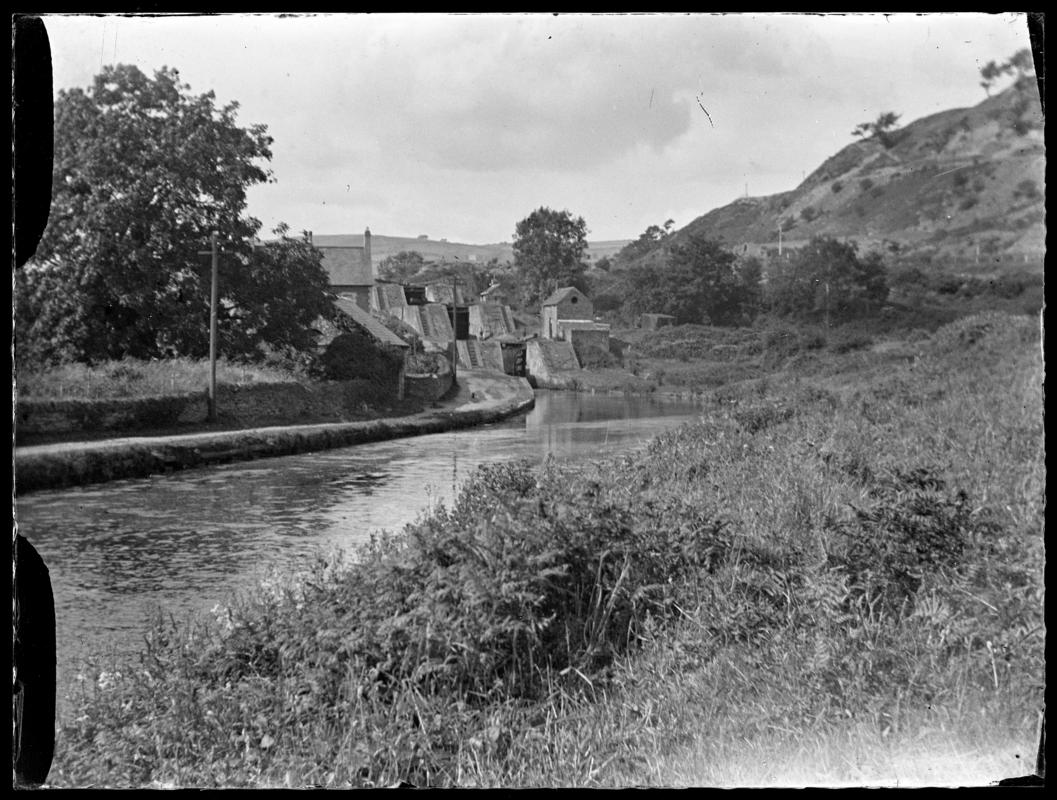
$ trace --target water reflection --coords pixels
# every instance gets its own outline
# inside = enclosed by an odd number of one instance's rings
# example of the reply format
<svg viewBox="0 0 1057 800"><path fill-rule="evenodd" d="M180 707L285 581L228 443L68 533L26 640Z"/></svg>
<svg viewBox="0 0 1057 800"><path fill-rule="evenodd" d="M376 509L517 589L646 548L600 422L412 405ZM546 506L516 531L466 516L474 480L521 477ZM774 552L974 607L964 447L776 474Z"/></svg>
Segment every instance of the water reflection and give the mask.
<svg viewBox="0 0 1057 800"><path fill-rule="evenodd" d="M697 415L692 403L540 391L534 410L503 422L477 428L313 453L178 472L170 475L31 494L16 501L19 529L36 547L52 572L60 650L60 681L70 676L81 656L90 651L137 649L148 615L159 605L179 618L206 610L255 584L269 568L295 569L321 550L351 549L379 529L398 530L438 503L450 504L461 482L481 464L523 458L587 459L624 450Z"/></svg>

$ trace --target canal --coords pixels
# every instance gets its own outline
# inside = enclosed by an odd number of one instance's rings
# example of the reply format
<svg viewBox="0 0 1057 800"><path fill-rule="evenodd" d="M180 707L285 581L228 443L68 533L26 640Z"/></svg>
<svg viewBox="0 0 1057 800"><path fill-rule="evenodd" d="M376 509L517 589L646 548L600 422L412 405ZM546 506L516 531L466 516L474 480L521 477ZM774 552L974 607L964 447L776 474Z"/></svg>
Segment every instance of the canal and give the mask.
<svg viewBox="0 0 1057 800"><path fill-rule="evenodd" d="M650 398L540 391L534 409L504 421L475 428L304 454L182 471L173 474L29 494L15 502L19 531L36 547L50 569L56 605L60 701L88 655L107 659L137 651L149 618L158 608L180 620L206 611L255 586L268 573L296 571L320 553L352 550L377 530L398 531L438 504L450 505L461 483L481 464L523 458L538 462L547 456L569 460L593 459L632 449L661 432L697 417L695 404Z"/></svg>

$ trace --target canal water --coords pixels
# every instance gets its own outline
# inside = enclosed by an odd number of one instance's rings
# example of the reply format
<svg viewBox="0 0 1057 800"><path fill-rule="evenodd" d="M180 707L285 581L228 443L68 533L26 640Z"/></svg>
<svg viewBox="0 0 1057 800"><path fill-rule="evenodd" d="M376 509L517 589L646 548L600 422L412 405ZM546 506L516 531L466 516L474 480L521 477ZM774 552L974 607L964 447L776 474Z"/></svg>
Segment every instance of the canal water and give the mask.
<svg viewBox="0 0 1057 800"><path fill-rule="evenodd" d="M450 505L461 483L481 464L518 459L591 459L632 449L661 432L698 417L698 407L691 403L650 398L540 391L533 410L498 423L462 430L305 454L188 470L160 476L29 494L15 501L19 531L36 547L50 569L56 605L60 698L88 655L107 657L138 651L150 615L159 607L179 619L202 613L255 586L270 570L295 571L321 553L352 550L377 530L398 531L438 504Z"/></svg>

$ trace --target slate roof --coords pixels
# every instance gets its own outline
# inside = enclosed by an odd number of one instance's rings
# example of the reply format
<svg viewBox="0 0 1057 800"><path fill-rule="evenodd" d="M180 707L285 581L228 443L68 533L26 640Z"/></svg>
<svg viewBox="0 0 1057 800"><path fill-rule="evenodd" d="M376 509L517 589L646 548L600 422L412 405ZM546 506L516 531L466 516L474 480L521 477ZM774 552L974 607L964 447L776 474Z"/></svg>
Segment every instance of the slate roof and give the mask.
<svg viewBox="0 0 1057 800"><path fill-rule="evenodd" d="M382 344L386 345L407 348L409 344L386 326L369 312L361 308L354 300L338 296L334 301L337 308L352 319L355 323Z"/></svg>
<svg viewBox="0 0 1057 800"><path fill-rule="evenodd" d="M559 288L555 291L543 301L543 306L557 305L572 295L576 295L587 298L584 294L574 287Z"/></svg>
<svg viewBox="0 0 1057 800"><path fill-rule="evenodd" d="M371 265L365 261L364 247L317 246L323 255L322 265L329 275L331 286L371 286L374 282Z"/></svg>

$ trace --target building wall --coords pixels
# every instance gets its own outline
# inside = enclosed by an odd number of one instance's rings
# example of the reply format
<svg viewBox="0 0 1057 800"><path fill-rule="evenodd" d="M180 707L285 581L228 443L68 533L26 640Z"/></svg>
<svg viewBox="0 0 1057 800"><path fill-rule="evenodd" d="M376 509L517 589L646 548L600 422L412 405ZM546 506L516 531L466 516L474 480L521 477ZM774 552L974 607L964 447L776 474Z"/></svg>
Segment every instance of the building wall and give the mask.
<svg viewBox="0 0 1057 800"><path fill-rule="evenodd" d="M533 386L543 388L570 388L574 386L573 374L579 370L579 364L571 343L541 339L529 341L526 346L525 364L527 377Z"/></svg>
<svg viewBox="0 0 1057 800"><path fill-rule="evenodd" d="M582 363L581 354L586 347L597 347L606 352L609 352L609 330L600 328L579 328L573 327L566 330L567 336Z"/></svg>
<svg viewBox="0 0 1057 800"><path fill-rule="evenodd" d="M448 392L454 381L453 373L449 365L445 362L444 366L437 372L428 374L404 374L404 388L406 397L426 402L434 402Z"/></svg>
<svg viewBox="0 0 1057 800"><path fill-rule="evenodd" d="M593 303L585 296L579 293L573 293L553 307L557 309L558 319L593 319L594 315Z"/></svg>
<svg viewBox="0 0 1057 800"><path fill-rule="evenodd" d="M557 327L558 317L558 306L543 306L541 316L541 337L548 339L556 339L560 338L560 332Z"/></svg>

